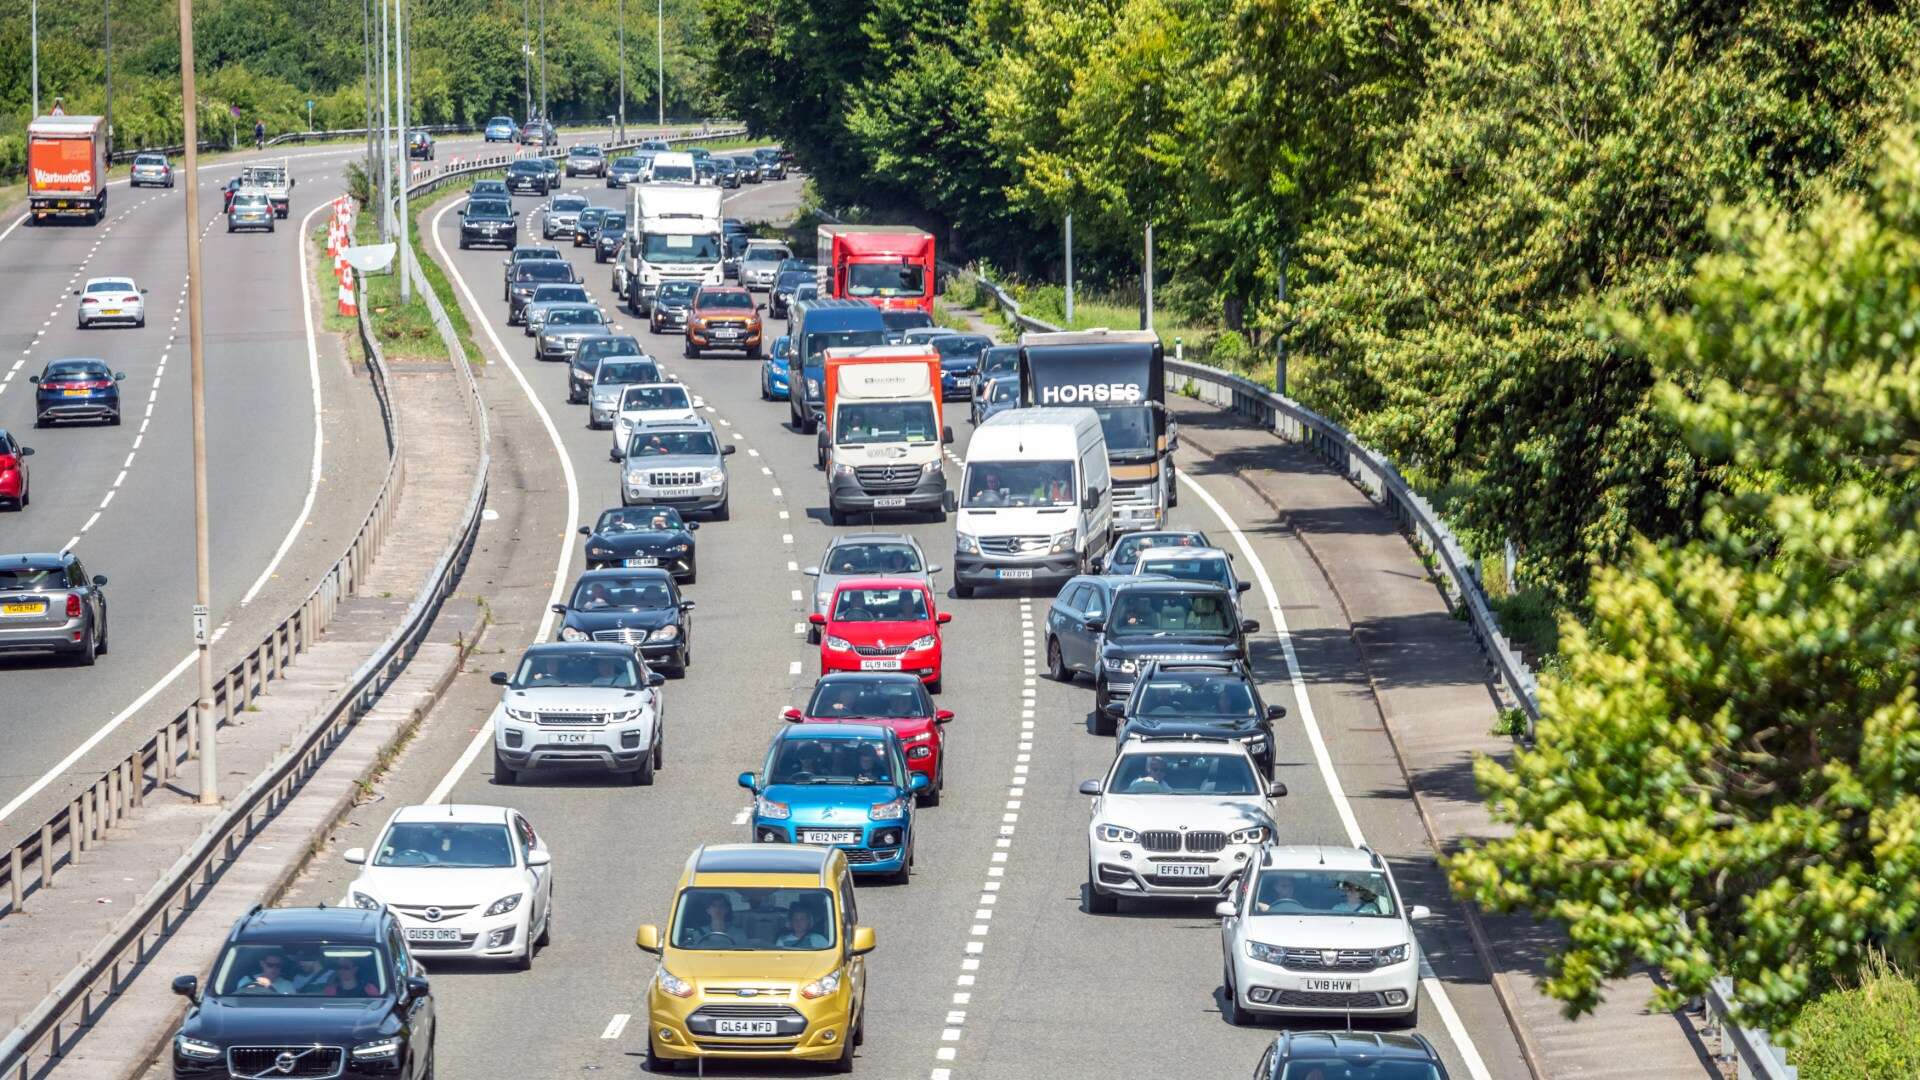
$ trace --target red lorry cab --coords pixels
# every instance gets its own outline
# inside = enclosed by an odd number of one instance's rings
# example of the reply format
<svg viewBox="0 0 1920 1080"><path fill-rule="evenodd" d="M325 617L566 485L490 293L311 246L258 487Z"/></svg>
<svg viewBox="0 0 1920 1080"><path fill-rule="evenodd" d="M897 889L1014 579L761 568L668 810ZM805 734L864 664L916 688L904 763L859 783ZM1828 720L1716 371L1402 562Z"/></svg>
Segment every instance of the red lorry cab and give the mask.
<svg viewBox="0 0 1920 1080"><path fill-rule="evenodd" d="M834 298L864 300L884 310L920 310L931 314L935 287L935 241L932 235L918 228L906 226L867 226L823 224L818 227L816 256L825 279L821 284L823 294Z"/></svg>
<svg viewBox="0 0 1920 1080"><path fill-rule="evenodd" d="M48 116L33 121L28 125L27 156L29 209L35 223L50 217L77 217L97 223L106 211L107 154L104 118L96 116Z"/></svg>

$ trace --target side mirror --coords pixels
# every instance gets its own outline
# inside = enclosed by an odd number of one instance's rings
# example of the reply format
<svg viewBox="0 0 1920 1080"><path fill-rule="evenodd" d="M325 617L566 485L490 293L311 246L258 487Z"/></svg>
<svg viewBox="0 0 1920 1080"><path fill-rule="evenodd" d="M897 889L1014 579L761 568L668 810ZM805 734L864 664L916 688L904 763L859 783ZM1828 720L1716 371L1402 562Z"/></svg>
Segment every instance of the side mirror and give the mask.
<svg viewBox="0 0 1920 1080"><path fill-rule="evenodd" d="M942 571L943 567L941 564L929 564L926 569L926 573L930 575L936 574Z"/></svg>
<svg viewBox="0 0 1920 1080"><path fill-rule="evenodd" d="M92 580L92 584L97 587L104 587L108 582L108 578L103 575L96 575Z"/></svg>
<svg viewBox="0 0 1920 1080"><path fill-rule="evenodd" d="M197 976L191 975L182 975L174 978L171 985L172 992L187 999L195 1004L199 1001Z"/></svg>
<svg viewBox="0 0 1920 1080"><path fill-rule="evenodd" d="M943 507L946 512L951 513L957 512L959 508L957 493L950 490L943 495Z"/></svg>
<svg viewBox="0 0 1920 1080"><path fill-rule="evenodd" d="M83 291L79 290L72 290L71 295L76 296L81 296Z"/></svg>
<svg viewBox="0 0 1920 1080"><path fill-rule="evenodd" d="M21 447L18 452L18 456L23 457L28 457L33 456L35 452L32 447Z"/></svg>
<svg viewBox="0 0 1920 1080"><path fill-rule="evenodd" d="M916 772L911 775L909 779L909 790L913 792L918 792L923 790L929 786L930 781L926 774Z"/></svg>
<svg viewBox="0 0 1920 1080"><path fill-rule="evenodd" d="M741 772L736 779L739 786L751 792L758 793L759 787L752 772Z"/></svg>
<svg viewBox="0 0 1920 1080"><path fill-rule="evenodd" d="M1084 623L1084 628L1091 633L1100 633L1104 631L1104 620L1099 618L1089 618Z"/></svg>
<svg viewBox="0 0 1920 1080"><path fill-rule="evenodd" d="M1240 632L1248 634L1257 633L1260 629L1260 623L1256 620L1247 619L1240 622Z"/></svg>
<svg viewBox="0 0 1920 1080"><path fill-rule="evenodd" d="M1237 909L1232 901L1222 900L1215 905L1215 914L1220 917L1227 918L1234 917L1237 913Z"/></svg>
<svg viewBox="0 0 1920 1080"><path fill-rule="evenodd" d="M721 450L722 456L729 456L735 454L737 450L737 446L730 443L723 446Z"/></svg>
<svg viewBox="0 0 1920 1080"><path fill-rule="evenodd" d="M1412 921L1421 921L1430 917L1431 913L1430 909L1423 905L1414 905L1408 911L1408 918Z"/></svg>
<svg viewBox="0 0 1920 1080"><path fill-rule="evenodd" d="M815 612L809 615L808 620L810 624L817 626L825 626L827 621L823 613Z"/></svg>
<svg viewBox="0 0 1920 1080"><path fill-rule="evenodd" d="M679 610L684 612L693 610L696 606L696 602L692 600L682 600L679 604Z"/></svg>
<svg viewBox="0 0 1920 1080"><path fill-rule="evenodd" d="M583 525L579 527L578 531L580 535L591 535L593 530L591 526Z"/></svg>
<svg viewBox="0 0 1920 1080"><path fill-rule="evenodd" d="M36 375L33 375L28 377L28 383L37 384L40 382L40 376Z"/></svg>
<svg viewBox="0 0 1920 1080"><path fill-rule="evenodd" d="M1268 792L1270 798L1285 798L1288 794L1288 787L1282 782L1278 781L1274 781L1269 785Z"/></svg>
<svg viewBox="0 0 1920 1080"><path fill-rule="evenodd" d="M781 713L782 718L788 722L793 723L803 722L804 715L800 709L796 707L789 707Z"/></svg>
<svg viewBox="0 0 1920 1080"><path fill-rule="evenodd" d="M426 978L418 976L411 976L406 979L405 985L410 998L421 998L430 995L430 983Z"/></svg>
<svg viewBox="0 0 1920 1080"><path fill-rule="evenodd" d="M623 454L616 448L609 451L609 460L617 464L623 460Z"/></svg>
<svg viewBox="0 0 1920 1080"><path fill-rule="evenodd" d="M646 679L646 685L650 688L656 688L664 685L666 680L664 675L658 672L649 672Z"/></svg>
<svg viewBox="0 0 1920 1080"><path fill-rule="evenodd" d="M1241 581L1236 584L1236 591L1242 593L1249 591L1252 583L1245 581Z"/></svg>
<svg viewBox="0 0 1920 1080"><path fill-rule="evenodd" d="M343 860L349 864L364 865L367 858L365 847L354 847L343 853Z"/></svg>
<svg viewBox="0 0 1920 1080"><path fill-rule="evenodd" d="M505 686L509 684L510 678L506 672L495 672L490 675L490 682L494 685Z"/></svg>
<svg viewBox="0 0 1920 1080"><path fill-rule="evenodd" d="M876 948L877 941L874 929L866 926L859 926L854 929L849 951L852 956L864 955L871 952Z"/></svg>
<svg viewBox="0 0 1920 1080"><path fill-rule="evenodd" d="M1082 502L1082 509L1089 510L1099 509L1101 492L1097 490L1089 490Z"/></svg>
<svg viewBox="0 0 1920 1080"><path fill-rule="evenodd" d="M511 257L509 257L502 260L502 266L511 266L513 261Z"/></svg>
<svg viewBox="0 0 1920 1080"><path fill-rule="evenodd" d="M550 865L551 861L551 853L545 850L534 850L527 853L526 864L530 867L538 867Z"/></svg>
<svg viewBox="0 0 1920 1080"><path fill-rule="evenodd" d="M551 605L551 609L554 613L564 615L568 610L566 604L556 604Z"/></svg>
<svg viewBox="0 0 1920 1080"><path fill-rule="evenodd" d="M951 721L955 718L955 714L952 710L942 709L938 709L935 714L935 722L938 724L944 724Z"/></svg>
<svg viewBox="0 0 1920 1080"><path fill-rule="evenodd" d="M1090 779L1081 782L1078 788L1079 793L1083 795L1097 797L1102 794L1102 785L1100 780Z"/></svg>
<svg viewBox="0 0 1920 1080"><path fill-rule="evenodd" d="M810 566L803 569L803 575L811 577L818 577L821 569L817 566Z"/></svg>
<svg viewBox="0 0 1920 1080"><path fill-rule="evenodd" d="M951 426L944 426L942 430L942 440L943 444L948 445L953 444L955 441L953 430Z"/></svg>
<svg viewBox="0 0 1920 1080"><path fill-rule="evenodd" d="M1101 710L1104 715L1113 719L1123 719L1125 715L1125 702L1117 701L1110 701L1103 706Z"/></svg>
<svg viewBox="0 0 1920 1080"><path fill-rule="evenodd" d="M689 531L698 531L701 526L699 522L685 522L685 528Z"/></svg>
<svg viewBox="0 0 1920 1080"><path fill-rule="evenodd" d="M936 617L936 622L941 625L950 623L953 615L949 612L939 612Z"/></svg>
<svg viewBox="0 0 1920 1080"><path fill-rule="evenodd" d="M1287 711L1284 706L1274 705L1268 705L1265 713L1267 720L1278 720L1283 718L1287 715Z"/></svg>
<svg viewBox="0 0 1920 1080"><path fill-rule="evenodd" d="M127 376L125 372L115 372L113 376L115 381L122 381L126 380Z"/></svg>
<svg viewBox="0 0 1920 1080"><path fill-rule="evenodd" d="M149 291L148 289L143 287L139 291L141 295L147 295Z"/></svg>

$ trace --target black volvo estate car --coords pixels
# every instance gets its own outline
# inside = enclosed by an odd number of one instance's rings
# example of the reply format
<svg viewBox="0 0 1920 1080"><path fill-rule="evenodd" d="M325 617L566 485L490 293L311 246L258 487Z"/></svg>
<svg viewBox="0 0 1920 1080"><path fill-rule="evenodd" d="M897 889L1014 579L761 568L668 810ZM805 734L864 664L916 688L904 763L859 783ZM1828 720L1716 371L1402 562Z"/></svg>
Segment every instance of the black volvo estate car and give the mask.
<svg viewBox="0 0 1920 1080"><path fill-rule="evenodd" d="M256 908L237 921L203 988L195 975L177 976L172 989L193 1003L171 1047L175 1080L211 1078L254 1080L341 1078L345 1080L423 1080L433 1074L435 1011L425 971L410 957L396 919L390 912L343 908Z"/></svg>

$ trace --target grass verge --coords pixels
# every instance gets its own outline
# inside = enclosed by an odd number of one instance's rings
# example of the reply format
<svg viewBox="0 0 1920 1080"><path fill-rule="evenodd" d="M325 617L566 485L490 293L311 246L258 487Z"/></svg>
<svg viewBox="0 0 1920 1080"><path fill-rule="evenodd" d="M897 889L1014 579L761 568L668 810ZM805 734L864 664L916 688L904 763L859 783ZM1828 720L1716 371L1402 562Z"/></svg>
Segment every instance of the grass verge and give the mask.
<svg viewBox="0 0 1920 1080"><path fill-rule="evenodd" d="M426 212L446 200L463 194L465 189L451 185L409 204L414 217L414 227L410 235L415 256L424 276L443 306L471 365L480 366L486 364L486 355L476 342L471 324L442 266L426 252L424 237L431 228ZM503 169L475 174L473 179L504 177Z"/></svg>

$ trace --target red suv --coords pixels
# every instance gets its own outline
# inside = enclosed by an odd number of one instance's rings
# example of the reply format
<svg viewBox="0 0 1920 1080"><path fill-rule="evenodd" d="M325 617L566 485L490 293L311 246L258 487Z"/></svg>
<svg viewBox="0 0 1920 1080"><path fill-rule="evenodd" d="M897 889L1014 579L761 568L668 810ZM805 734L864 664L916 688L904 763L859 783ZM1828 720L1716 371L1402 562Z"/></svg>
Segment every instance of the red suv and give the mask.
<svg viewBox="0 0 1920 1080"><path fill-rule="evenodd" d="M0 429L0 505L9 506L18 511L30 503L30 470L25 459L34 453L33 448L22 446L6 429Z"/></svg>
<svg viewBox="0 0 1920 1080"><path fill-rule="evenodd" d="M839 671L899 671L917 676L933 694L941 691L942 649L939 627L951 621L951 613L936 613L933 596L924 579L878 577L846 579L839 583L824 613L813 613L809 621L821 628L821 674Z"/></svg>
<svg viewBox="0 0 1920 1080"><path fill-rule="evenodd" d="M883 725L897 733L905 749L908 770L926 775L929 785L917 795L920 806L938 805L944 788L944 725L955 717L951 710L937 709L918 679L911 674L890 672L844 672L825 676L818 680L805 709L789 708L782 715L792 723L854 723Z"/></svg>

